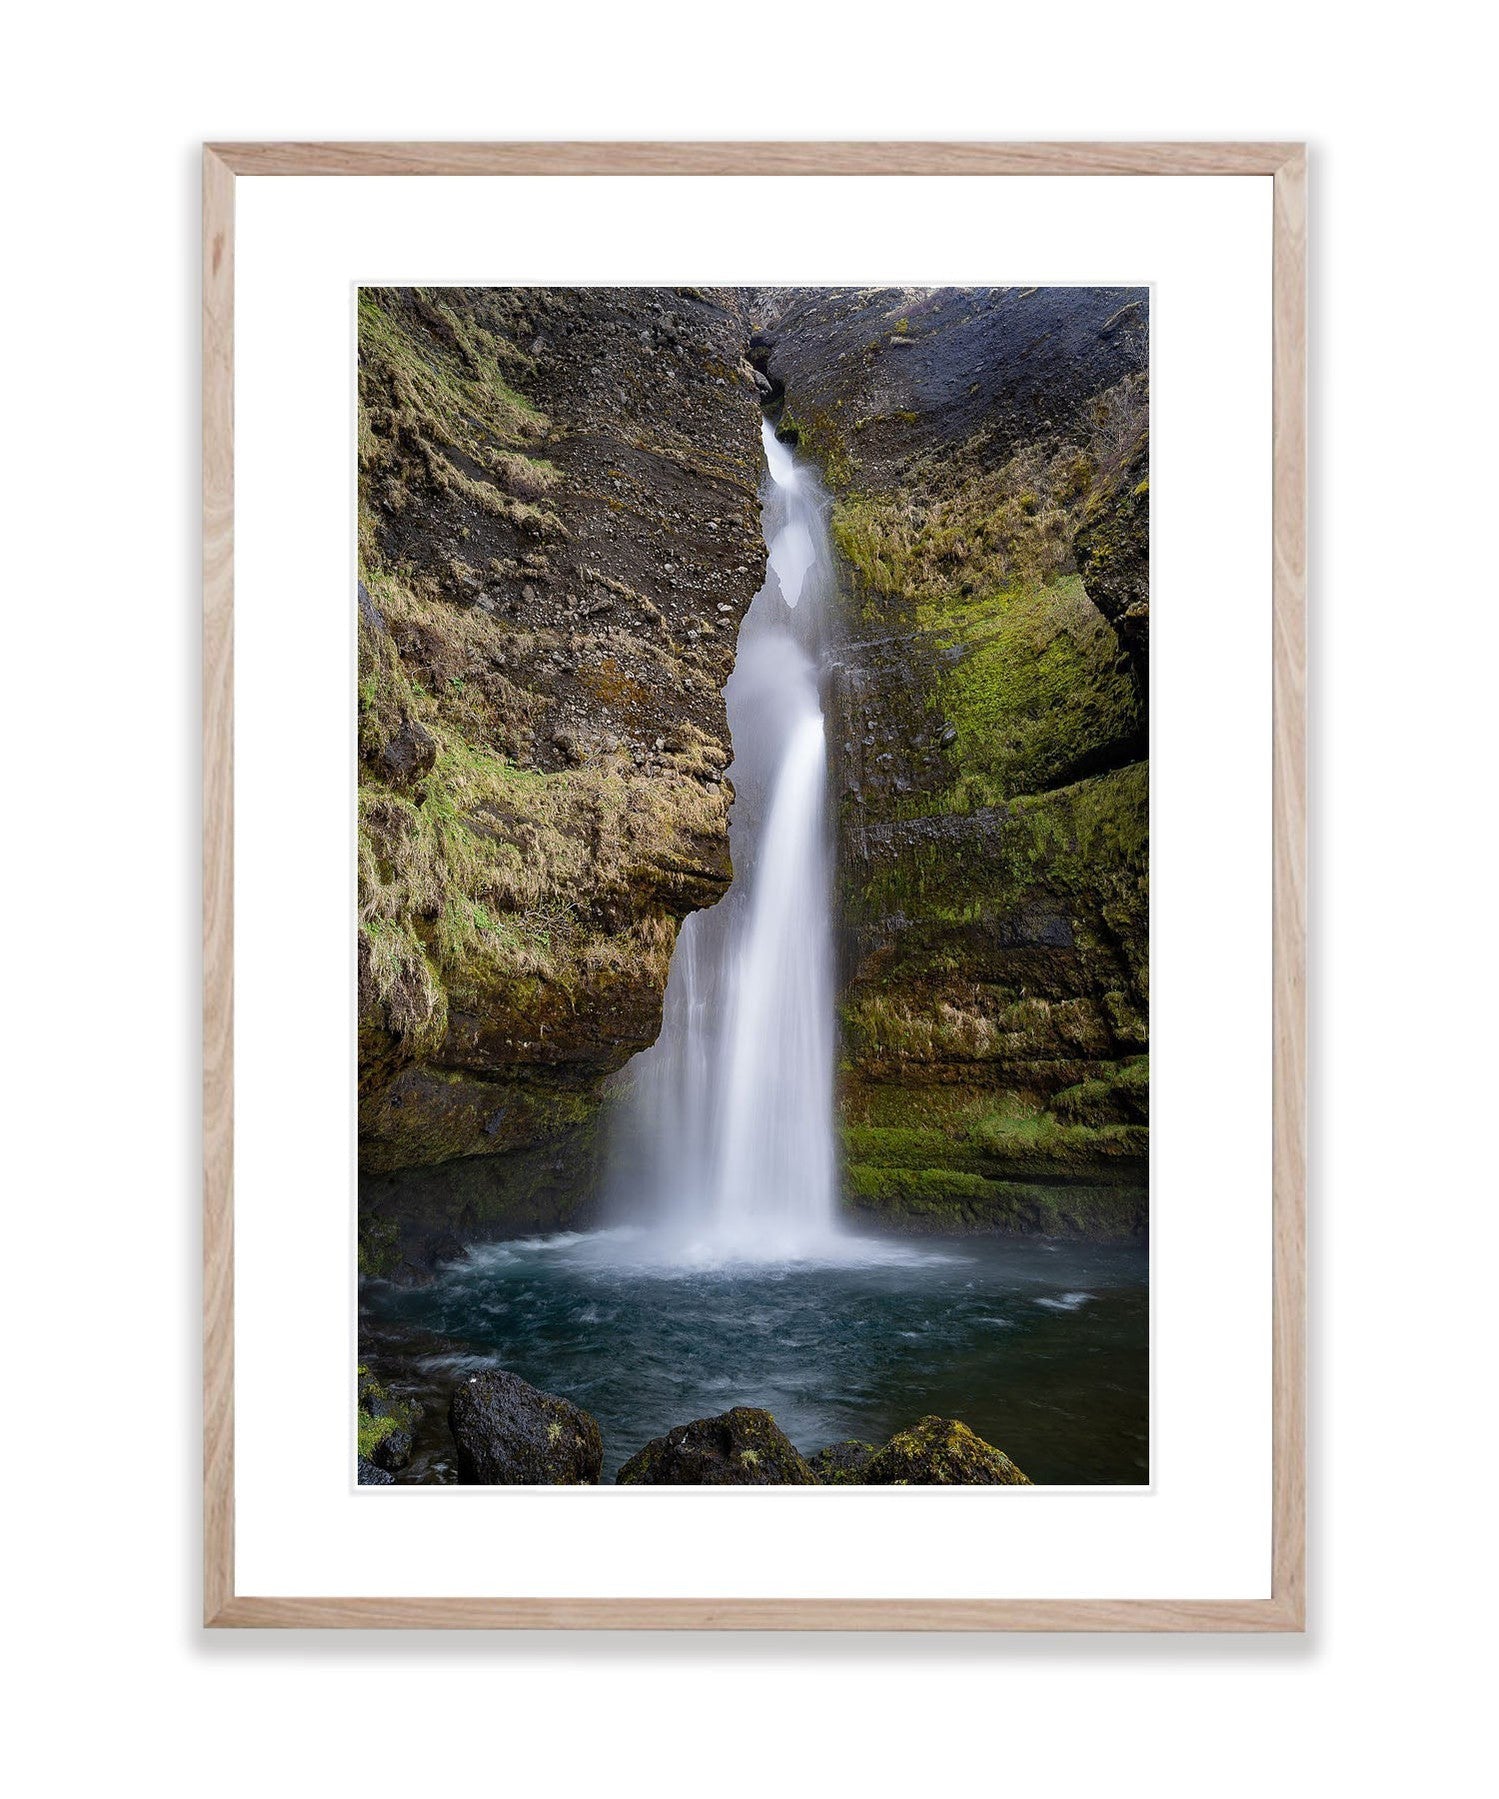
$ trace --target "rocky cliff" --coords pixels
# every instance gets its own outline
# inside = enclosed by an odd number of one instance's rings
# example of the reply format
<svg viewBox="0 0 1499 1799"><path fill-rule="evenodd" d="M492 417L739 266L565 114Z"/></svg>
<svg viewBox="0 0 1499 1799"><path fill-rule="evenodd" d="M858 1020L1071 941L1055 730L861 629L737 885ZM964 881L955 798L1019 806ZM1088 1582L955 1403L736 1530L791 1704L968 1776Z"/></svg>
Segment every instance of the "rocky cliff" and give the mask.
<svg viewBox="0 0 1499 1799"><path fill-rule="evenodd" d="M740 619L764 574L757 494L761 401L824 470L846 577L828 705L837 818L842 973L840 1107L850 1202L885 1223L1116 1234L1142 1228L1148 1109L1148 296L1144 290L364 290L359 311L359 970L361 1259L368 1271L413 1273L466 1238L585 1222L596 1194L596 1127L607 1077L656 1037L676 926L729 883L724 699Z"/></svg>
<svg viewBox="0 0 1499 1799"><path fill-rule="evenodd" d="M724 768L731 756L721 691L733 665L738 622L763 577L758 512L759 410L744 295L719 290L363 290L359 304L359 1111L361 1262L373 1272L416 1267L458 1236L563 1223L587 1204L600 1083L655 1036L678 921L722 893L730 877Z"/></svg>
<svg viewBox="0 0 1499 1799"><path fill-rule="evenodd" d="M840 1103L851 1202L886 1223L1120 1234L1143 1228L1148 1105L1148 320L1147 290L891 290L757 293L752 357L782 433L815 456L835 497L833 532L849 574L828 706L837 805L843 965Z"/></svg>

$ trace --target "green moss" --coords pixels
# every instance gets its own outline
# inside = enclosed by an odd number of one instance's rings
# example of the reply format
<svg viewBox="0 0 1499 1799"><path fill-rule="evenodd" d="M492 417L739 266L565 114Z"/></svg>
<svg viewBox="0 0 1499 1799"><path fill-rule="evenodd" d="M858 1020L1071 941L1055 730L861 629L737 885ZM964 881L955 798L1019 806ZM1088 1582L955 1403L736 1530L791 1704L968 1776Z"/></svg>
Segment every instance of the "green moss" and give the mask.
<svg viewBox="0 0 1499 1799"><path fill-rule="evenodd" d="M937 810L968 812L1071 781L1098 764L1143 754L1143 718L1138 690L1121 659L1119 641L1078 577L1072 548L1097 486L1113 484L1147 428L1143 385L1131 379L1099 397L1077 443L1023 449L995 467L981 437L948 453L919 456L889 491L863 491L835 415L825 412L805 421L804 434L837 492L831 527L839 552L855 578L855 603L864 626L919 633L932 669L931 702L957 731L947 750L948 782L939 794L923 792L892 808L896 816L918 816Z"/></svg>
<svg viewBox="0 0 1499 1799"><path fill-rule="evenodd" d="M957 732L946 751L950 777L935 806L966 813L1069 780L1093 759L1135 739L1142 728L1138 694L1120 664L1118 641L1075 575L1059 574L1047 564L1010 570L1005 556L971 551L955 525L931 522L943 509L904 516L898 498L844 499L834 508L833 535L840 554L856 573L866 620L872 626L892 598L909 607L929 645L935 690L931 700ZM933 811L932 796L923 795L902 810ZM989 527L980 521L971 528L974 544L985 545ZM1027 521L1036 496L1022 494L1015 503Z"/></svg>
<svg viewBox="0 0 1499 1799"><path fill-rule="evenodd" d="M911 835L868 863L851 910L867 932L885 932L884 920L901 919L879 952L863 959L841 1005L843 1055L840 1105L856 1194L968 1226L988 1214L1008 1228L1056 1228L1052 1210L982 1184L1050 1175L1096 1180L1112 1169L1138 1179L1147 1156L1148 1062L1145 1058L1148 992L1148 847L1145 767L1133 765L1051 793L1016 799L984 819L982 831ZM1020 919L1034 946L1005 944Z"/></svg>
<svg viewBox="0 0 1499 1799"><path fill-rule="evenodd" d="M898 1168L925 1169L951 1158L954 1140L944 1131L849 1125L843 1128L842 1137L845 1155L850 1163L874 1165L884 1169Z"/></svg>
<svg viewBox="0 0 1499 1799"><path fill-rule="evenodd" d="M392 1416L375 1417L361 1408L358 1414L358 1454L361 1459L369 1460L376 1447L398 1428L398 1420Z"/></svg>
<svg viewBox="0 0 1499 1799"><path fill-rule="evenodd" d="M840 1101L848 1203L886 1226L964 1232L974 1230L1125 1237L1144 1228L1148 1135L1141 1122L1081 1122L1053 1115L1043 1094L1005 1085L1010 1076L1000 1064L986 1082L979 1067L970 1067L968 1084L955 1085L948 1068L940 1085L931 1085L921 1064L907 1062L891 1080L867 1080L846 1069ZM1126 1065L1125 1083L1144 1098L1144 1058ZM1066 1065L1044 1059L1034 1067L1047 1070ZM1036 1068L1020 1063L1022 1079L1034 1074Z"/></svg>
<svg viewBox="0 0 1499 1799"><path fill-rule="evenodd" d="M954 776L943 801L950 810L968 812L1055 785L1069 776L1095 752L1131 737L1139 724L1135 687L1119 669L1116 639L1074 575L1046 587L1024 587L920 609L921 622L954 658L939 677L940 704L957 735L948 753Z"/></svg>
<svg viewBox="0 0 1499 1799"><path fill-rule="evenodd" d="M856 467L847 442L844 422L838 418L836 408L815 408L794 421L797 442L812 453L821 466L825 476L834 489L841 489L855 476ZM782 414L782 428L786 423L786 415Z"/></svg>
<svg viewBox="0 0 1499 1799"><path fill-rule="evenodd" d="M1063 1124L1047 1113L999 1109L973 1121L970 1138L993 1164L1007 1169L1084 1170L1119 1161L1143 1161L1147 1153L1147 1134L1141 1126L1122 1124Z"/></svg>
<svg viewBox="0 0 1499 1799"><path fill-rule="evenodd" d="M1029 1479L1003 1452L982 1439L960 1421L928 1415L909 1429L896 1434L870 1461L861 1473L861 1483L869 1485L1031 1485Z"/></svg>
<svg viewBox="0 0 1499 1799"><path fill-rule="evenodd" d="M916 1169L876 1167L854 1164L845 1173L845 1198L848 1209L885 1229L961 1234L994 1232L1099 1239L1123 1239L1139 1235L1145 1228L1149 1196L1140 1179L1108 1181L1002 1180L942 1168Z"/></svg>
<svg viewBox="0 0 1499 1799"><path fill-rule="evenodd" d="M357 1370L358 1399L357 1420L358 1457L362 1460L371 1459L377 1447L397 1432L410 1433L416 1421L418 1409L413 1403L391 1399L383 1386L361 1365Z"/></svg>
<svg viewBox="0 0 1499 1799"><path fill-rule="evenodd" d="M1069 1086L1056 1094L1048 1108L1062 1123L1098 1126L1121 1124L1146 1124L1149 1113L1149 1058L1141 1055L1109 1068L1096 1077Z"/></svg>
<svg viewBox="0 0 1499 1799"><path fill-rule="evenodd" d="M1018 797L988 817L979 843L963 835L930 834L897 841L869 870L865 886L855 897L863 913L978 924L1012 915L1029 900L1076 902L1078 912L1093 904L1123 903L1143 933L1148 872L1148 769L1136 763L1044 794Z"/></svg>

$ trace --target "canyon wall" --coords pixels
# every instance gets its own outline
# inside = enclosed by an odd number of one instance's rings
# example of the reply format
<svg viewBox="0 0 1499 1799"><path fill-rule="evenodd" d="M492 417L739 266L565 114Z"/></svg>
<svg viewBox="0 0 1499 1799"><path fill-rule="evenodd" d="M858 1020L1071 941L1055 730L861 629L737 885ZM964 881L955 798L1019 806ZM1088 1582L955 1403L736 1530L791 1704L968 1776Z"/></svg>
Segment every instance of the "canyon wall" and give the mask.
<svg viewBox="0 0 1499 1799"><path fill-rule="evenodd" d="M607 1078L656 1037L678 923L729 884L724 698L741 618L764 576L757 493L761 402L825 474L844 579L828 703L842 972L839 1095L847 1203L883 1226L1124 1234L1144 1228L1148 1111L1148 293L1144 290L363 290L359 308L359 1121L361 1266L412 1279L467 1239L591 1222Z"/></svg>
<svg viewBox="0 0 1499 1799"><path fill-rule="evenodd" d="M721 690L733 666L738 623L763 578L758 502L760 412L744 294L720 290L364 289L359 298L359 1125L361 1265L369 1272L414 1274L466 1237L554 1226L583 1218L594 1194L595 1126L604 1079L657 1036L670 955L681 918L718 898L730 879L724 769L731 755Z"/></svg>
<svg viewBox="0 0 1499 1799"><path fill-rule="evenodd" d="M832 528L848 574L828 705L837 817L842 936L840 1111L850 1205L883 1225L1127 1235L1144 1228L1148 1105L1148 290L1077 289L759 291L751 353L785 438L815 457L835 498Z"/></svg>

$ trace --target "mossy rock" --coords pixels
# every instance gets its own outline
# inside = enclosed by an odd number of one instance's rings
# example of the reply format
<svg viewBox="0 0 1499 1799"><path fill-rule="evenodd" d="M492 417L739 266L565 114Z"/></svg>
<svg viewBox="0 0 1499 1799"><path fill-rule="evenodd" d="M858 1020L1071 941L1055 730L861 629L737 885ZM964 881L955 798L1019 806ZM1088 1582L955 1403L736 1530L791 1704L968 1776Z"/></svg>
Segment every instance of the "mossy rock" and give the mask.
<svg viewBox="0 0 1499 1799"><path fill-rule="evenodd" d="M596 1420L564 1398L540 1391L508 1371L493 1370L469 1378L455 1390L449 1408L449 1422L456 1448L460 1484L513 1485L598 1484L602 1465L602 1438Z"/></svg>
<svg viewBox="0 0 1499 1799"><path fill-rule="evenodd" d="M836 865L842 959L840 1100L851 1206L921 1227L1128 1234L1138 1228L1137 1205L1059 1204L1020 1188L1051 1182L1142 1186L1148 1153L1149 783L1144 661L1148 598L1148 296L1133 290L938 290L919 296L895 289L791 298L776 321L770 364L834 493L830 524L842 571L826 712L839 826ZM911 1117L886 1116L886 1095L908 1104Z"/></svg>
<svg viewBox="0 0 1499 1799"><path fill-rule="evenodd" d="M846 1169L846 1205L854 1215L875 1223L880 1230L963 1235L1001 1233L1124 1242L1142 1236L1148 1227L1148 1187L1143 1180L1116 1183L993 1180L955 1170L886 1168L855 1164Z"/></svg>
<svg viewBox="0 0 1499 1799"><path fill-rule="evenodd" d="M845 1439L823 1448L810 1459L809 1465L820 1484L863 1484L864 1470L878 1451L877 1446L860 1440Z"/></svg>
<svg viewBox="0 0 1499 1799"><path fill-rule="evenodd" d="M1054 1096L1047 1108L1065 1125L1081 1125L1096 1128L1118 1125L1147 1125L1149 1118L1149 1059L1141 1056L1102 1070L1098 1077L1069 1086Z"/></svg>
<svg viewBox="0 0 1499 1799"><path fill-rule="evenodd" d="M421 1407L411 1401L392 1398L377 1380L362 1365L358 1371L357 1447L360 1465L369 1464L386 1476L405 1466L413 1448L415 1428L421 1417ZM383 1480L369 1481L361 1474L361 1484L384 1484Z"/></svg>
<svg viewBox="0 0 1499 1799"><path fill-rule="evenodd" d="M817 1485L818 1477L765 1410L738 1406L722 1415L675 1427L662 1437L652 1440L623 1466L617 1478L619 1484L670 1485Z"/></svg>
<svg viewBox="0 0 1499 1799"><path fill-rule="evenodd" d="M1090 496L1074 541L1074 556L1090 599L1109 622L1132 663L1143 706L1148 693L1149 602L1149 429L1142 428L1134 437L1124 461L1113 468L1108 479L1099 481Z"/></svg>
<svg viewBox="0 0 1499 1799"><path fill-rule="evenodd" d="M960 1421L929 1415L908 1430L898 1433L870 1461L860 1476L860 1485L1031 1485L1030 1481L1003 1452L982 1439Z"/></svg>
<svg viewBox="0 0 1499 1799"><path fill-rule="evenodd" d="M760 406L740 363L750 319L740 290L488 288L362 288L358 302L358 913L360 1268L367 1276L420 1282L442 1258L426 1239L452 1229L466 1240L571 1226L593 1180L557 1166L594 1127L610 1076L656 1039L676 928L684 917L720 898L730 879L726 766L732 755L722 690L734 666L736 624L759 586L766 553L759 522ZM676 368L672 405L654 408L665 354Z"/></svg>

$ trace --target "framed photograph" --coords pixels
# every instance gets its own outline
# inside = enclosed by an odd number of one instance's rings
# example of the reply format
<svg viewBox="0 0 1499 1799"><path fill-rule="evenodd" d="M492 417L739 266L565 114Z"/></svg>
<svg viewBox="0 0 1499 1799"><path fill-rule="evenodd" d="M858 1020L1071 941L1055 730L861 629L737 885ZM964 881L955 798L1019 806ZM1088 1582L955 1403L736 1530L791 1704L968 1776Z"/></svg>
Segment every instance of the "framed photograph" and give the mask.
<svg viewBox="0 0 1499 1799"><path fill-rule="evenodd" d="M204 150L205 1620L211 1626L1297 1631L1304 1627L1305 155L1300 144L785 144L220 144Z"/></svg>

